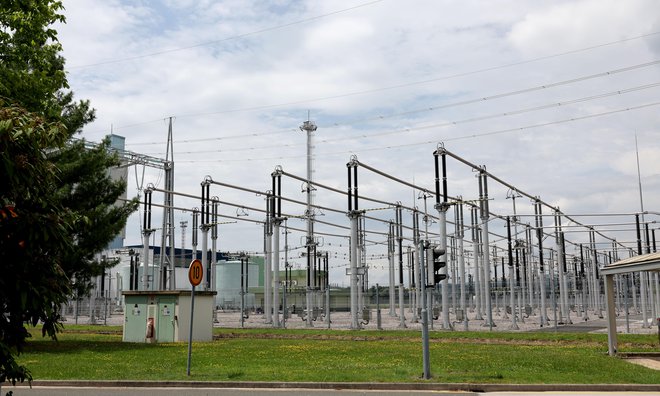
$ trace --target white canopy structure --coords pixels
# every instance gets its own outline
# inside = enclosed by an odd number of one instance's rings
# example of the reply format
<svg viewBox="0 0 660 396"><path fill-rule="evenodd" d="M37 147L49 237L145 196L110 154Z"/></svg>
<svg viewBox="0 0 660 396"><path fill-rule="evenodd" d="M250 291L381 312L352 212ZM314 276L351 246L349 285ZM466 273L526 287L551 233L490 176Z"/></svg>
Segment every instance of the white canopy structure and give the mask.
<svg viewBox="0 0 660 396"><path fill-rule="evenodd" d="M605 288L607 312L608 324L608 349L609 355L615 355L617 351L617 341L614 286L614 275L644 271L660 271L660 252L635 256L621 260L605 267L601 270L601 274L605 277Z"/></svg>

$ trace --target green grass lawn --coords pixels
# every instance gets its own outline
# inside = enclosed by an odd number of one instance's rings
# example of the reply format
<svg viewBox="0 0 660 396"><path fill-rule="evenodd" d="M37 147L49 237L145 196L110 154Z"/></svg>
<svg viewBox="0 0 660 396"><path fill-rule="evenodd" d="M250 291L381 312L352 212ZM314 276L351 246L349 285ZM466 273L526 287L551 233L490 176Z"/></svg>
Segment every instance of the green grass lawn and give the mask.
<svg viewBox="0 0 660 396"><path fill-rule="evenodd" d="M252 330L216 329L215 334L221 338L213 342L193 344L191 377L186 377L187 343L149 344L122 343L120 327L68 326L57 342L41 338L38 330L19 360L31 370L35 379L122 380L281 381L344 382L402 382L421 381L422 368L421 337L416 331L347 331L256 329ZM430 346L432 381L442 382L495 383L660 383L660 372L649 369L607 356L607 338L600 334L570 334L475 332L433 332ZM658 351L656 336L620 335L620 351Z"/></svg>

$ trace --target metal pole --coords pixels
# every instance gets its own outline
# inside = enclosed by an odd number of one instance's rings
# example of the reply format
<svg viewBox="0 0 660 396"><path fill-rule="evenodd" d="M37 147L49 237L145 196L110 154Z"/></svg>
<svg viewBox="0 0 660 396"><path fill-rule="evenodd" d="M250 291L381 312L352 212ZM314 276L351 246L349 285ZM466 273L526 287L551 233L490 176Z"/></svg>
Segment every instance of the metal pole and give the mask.
<svg viewBox="0 0 660 396"><path fill-rule="evenodd" d="M479 261L479 234L477 208L472 206L471 211L471 221L473 257L475 270L475 299L476 311L475 320L483 320L482 311L482 291L483 287L481 279L483 271L482 270Z"/></svg>
<svg viewBox="0 0 660 396"><path fill-rule="evenodd" d="M540 294L541 303L540 322L540 328L548 324L546 305L546 285L543 254L543 227L542 208L540 200L538 198L535 202L535 207L536 221L538 245L539 257L539 272Z"/></svg>
<svg viewBox="0 0 660 396"><path fill-rule="evenodd" d="M395 212L396 212L396 236L398 244L399 270L399 308L400 312L399 315L400 321L399 328L406 328L405 320L404 307L404 290L403 267L403 248L402 243L403 239L402 230L402 209L400 205L397 205Z"/></svg>
<svg viewBox="0 0 660 396"><path fill-rule="evenodd" d="M279 294L280 283L279 272L279 264L280 238L279 239L281 218L273 218L273 230L272 235L273 241L272 252L273 256L272 260L273 268L273 327L280 327L279 312L280 301Z"/></svg>
<svg viewBox="0 0 660 396"><path fill-rule="evenodd" d="M380 284L376 283L376 305L377 309L376 313L377 319L377 328L378 330L382 330L382 321L381 317L380 300L379 301L380 293L379 285Z"/></svg>
<svg viewBox="0 0 660 396"><path fill-rule="evenodd" d="M308 270L307 272L308 276L306 294L307 322L307 326L312 327L313 306L312 301L313 296L312 279L308 279L312 274L312 268L315 258L309 256L313 250L312 248L315 243L314 232L314 220L315 214L313 206L314 202L314 189L312 185L314 169L313 158L313 132L318 129L314 122L307 120L300 126L300 130L306 133L307 137L307 184L306 188L307 198L307 206L306 210L307 224L307 231L306 244L308 256L307 261Z"/></svg>
<svg viewBox="0 0 660 396"><path fill-rule="evenodd" d="M423 362L423 379L431 379L430 364L429 333L428 324L428 317L427 308L426 293L422 293L421 296L422 299L421 306L422 336ZM427 252L430 247L428 241L420 242L420 244L417 248L425 253L421 254L420 269L420 274L421 282L420 287L425 288L427 283L426 278L427 266L429 265Z"/></svg>
<svg viewBox="0 0 660 396"><path fill-rule="evenodd" d="M330 329L331 324L330 313L330 297L329 274L329 256L328 252L325 252L324 262L325 280L325 292L326 302L325 307L326 311L325 318L325 323L327 324L327 328Z"/></svg>
<svg viewBox="0 0 660 396"><path fill-rule="evenodd" d="M212 249L211 247L212 252L211 259L212 259L211 272L211 290L216 290L217 288L216 271L217 273L217 250L218 228L218 209L219 203L218 197L214 196L212 200L212 226L211 231Z"/></svg>
<svg viewBox="0 0 660 396"><path fill-rule="evenodd" d="M360 329L360 326L358 318L358 309L359 311L357 295L358 281L357 258L358 253L357 244L358 232L357 232L359 216L359 212L355 211L352 211L348 214L351 221L351 234L350 247L351 251L350 260L350 284L351 292L350 296L351 306L351 329Z"/></svg>
<svg viewBox="0 0 660 396"><path fill-rule="evenodd" d="M464 330L468 331L468 312L466 304L466 284L465 280L466 276L465 264L464 243L463 204L460 200L463 197L459 197L459 201L456 205L455 217L457 240L458 245L457 249L460 280L460 307L463 312L463 320Z"/></svg>
<svg viewBox="0 0 660 396"><path fill-rule="evenodd" d="M193 331L194 313L195 291L195 287L193 284L191 292L191 308L190 317L189 336L188 345L187 368L187 376L190 376L191 368L191 357L192 347Z"/></svg>
<svg viewBox="0 0 660 396"><path fill-rule="evenodd" d="M487 305L487 322L485 325L490 327L491 331L495 325L492 318L492 306L490 288L490 269L489 244L489 234L488 229L489 223L489 210L487 182L487 175L484 168L481 168L480 175L480 191L483 184L483 195L480 201L481 205L482 234L483 254L483 264L485 279L484 283Z"/></svg>
<svg viewBox="0 0 660 396"><path fill-rule="evenodd" d="M447 277L441 281L442 309L442 329L452 329L449 314L449 302L448 283L447 264L439 271ZM446 251L447 247L446 213L448 207L446 203L436 205L439 217L439 248L444 251L440 258L441 261L447 262L447 255ZM429 261L428 265L433 265Z"/></svg>
<svg viewBox="0 0 660 396"><path fill-rule="evenodd" d="M240 318L241 328L245 327L244 326L244 322L245 302L245 298L244 300L246 286L245 283L245 267L249 267L247 269L250 267L244 265L244 258L242 257L240 258L241 266L241 278L240 282L241 282L240 286L241 306Z"/></svg>
<svg viewBox="0 0 660 396"><path fill-rule="evenodd" d="M151 214L152 192L150 189L145 190L144 205L143 237L143 267L142 286L142 290L149 290L150 288L148 275L149 257L149 239L152 231L151 226Z"/></svg>
<svg viewBox="0 0 660 396"><path fill-rule="evenodd" d="M389 271L389 316L396 317L395 304L396 300L395 295L395 260L394 256L395 252L395 248L394 237L395 239L394 222L389 222L388 247Z"/></svg>
<svg viewBox="0 0 660 396"><path fill-rule="evenodd" d="M514 280L515 278L513 262L513 255L511 235L511 220L509 216L507 216L507 238L508 256L509 278L510 293L511 315L511 324L510 329L515 330L519 330L516 320L517 314L515 307L515 284ZM506 311L506 305L505 307L505 313Z"/></svg>
<svg viewBox="0 0 660 396"><path fill-rule="evenodd" d="M413 277L415 286L415 299L416 303L413 312L413 322L418 322L419 319L418 314L420 311L421 305L421 295L424 290L424 286L421 282L420 273L420 262L422 253L419 248L421 239L420 237L419 220L419 212L414 209L413 216L413 235L414 253L415 257L414 262Z"/></svg>

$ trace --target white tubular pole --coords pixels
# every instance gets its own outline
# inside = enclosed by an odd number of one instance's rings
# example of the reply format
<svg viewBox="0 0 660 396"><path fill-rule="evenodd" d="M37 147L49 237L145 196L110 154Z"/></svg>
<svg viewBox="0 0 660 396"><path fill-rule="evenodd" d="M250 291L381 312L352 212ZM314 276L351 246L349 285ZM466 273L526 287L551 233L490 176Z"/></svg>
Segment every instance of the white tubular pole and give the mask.
<svg viewBox="0 0 660 396"><path fill-rule="evenodd" d="M396 317L396 312L395 305L396 301L395 292L395 263L394 232L394 225L390 221L390 228L388 238L388 248L389 270L389 313L390 317Z"/></svg>
<svg viewBox="0 0 660 396"><path fill-rule="evenodd" d="M492 328L494 325L492 317L492 305L490 289L490 269L489 234L488 230L489 224L488 194L487 183L487 175L483 167L480 173L480 195L481 199L480 202L482 206L481 214L482 226L483 265L484 273L484 288L486 300L486 307L487 321L484 325ZM483 186L483 194L482 196L481 191Z"/></svg>
<svg viewBox="0 0 660 396"><path fill-rule="evenodd" d="M515 299L516 298L515 291L515 272L514 267L512 264L509 268L510 297L511 311L512 311L511 316L512 323L510 328L513 330L518 330L519 328L517 324L517 312L515 308L516 304ZM505 309L506 311L506 306Z"/></svg>
<svg viewBox="0 0 660 396"><path fill-rule="evenodd" d="M608 341L608 354L611 356L616 355L617 349L616 318L614 302L614 292L613 275L605 275L605 291L607 303L607 307Z"/></svg>
<svg viewBox="0 0 660 396"><path fill-rule="evenodd" d="M143 250L142 254L143 264L142 289L143 290L149 290L148 270L149 256L149 244L150 234L151 234L150 230L143 230Z"/></svg>
<svg viewBox="0 0 660 396"><path fill-rule="evenodd" d="M358 311L359 311L357 294L358 282L358 277L357 262L358 250L357 246L358 242L358 222L359 214L354 211L349 214L351 225L351 232L350 247L351 251L350 260L350 288L351 292L350 296L351 306L351 329L359 329L360 327L358 316Z"/></svg>
<svg viewBox="0 0 660 396"><path fill-rule="evenodd" d="M458 201L455 207L455 230L457 241L458 270L460 278L460 308L463 313L463 320L464 330L468 331L468 325L466 295L466 276L463 237L464 239L463 208L462 197L458 197ZM455 280L453 285L456 285Z"/></svg>
<svg viewBox="0 0 660 396"><path fill-rule="evenodd" d="M273 219L273 228L272 237L273 241L272 248L273 280L273 327L280 328L279 309L280 302L279 291L280 284L279 273L279 265L280 257L279 259L280 243L280 219Z"/></svg>
<svg viewBox="0 0 660 396"><path fill-rule="evenodd" d="M442 329L451 329L451 324L449 316L449 303L448 280L447 243L446 213L448 206L445 204L438 204L436 207L438 211L439 219L438 221L439 225L439 248L444 252L439 259L445 261L445 266L441 268L440 273L446 275L445 279L441 281L442 309ZM429 265L433 265L433 263L429 263Z"/></svg>
<svg viewBox="0 0 660 396"><path fill-rule="evenodd" d="M646 272L640 270L639 274L640 284L640 296L642 316L643 321L642 326L644 328L649 328L647 313L648 315L647 306L647 281Z"/></svg>
<svg viewBox="0 0 660 396"><path fill-rule="evenodd" d="M472 244L474 265L475 287L475 305L476 311L475 320L483 320L482 311L482 281L481 283L482 273L479 257L479 232L477 222L477 208L475 207L471 208L472 223Z"/></svg>
<svg viewBox="0 0 660 396"><path fill-rule="evenodd" d="M561 320L567 324L571 324L568 301L568 292L566 267L568 265L565 261L565 247L563 241L563 234L561 228L561 219L559 216L559 209L556 209L555 214L556 240L556 244L558 255L557 261L558 265L560 293L560 306Z"/></svg>
<svg viewBox="0 0 660 396"><path fill-rule="evenodd" d="M406 328L405 319L404 289L403 274L403 248L402 244L403 240L402 229L402 216L401 207L399 204L396 208L396 227L397 247L399 262L399 315L400 321L399 328Z"/></svg>
<svg viewBox="0 0 660 396"><path fill-rule="evenodd" d="M532 236L532 232L531 227L527 226L526 238L527 242L525 252L527 259L527 274L528 298L529 304L533 312L534 309L534 276L533 255Z"/></svg>
<svg viewBox="0 0 660 396"><path fill-rule="evenodd" d="M422 260L422 253L419 249L419 243L415 244L414 255L415 259L414 268L414 277L416 286L415 291L415 296L414 317L418 322L420 318L419 315L421 311L421 298L422 292L424 288L421 282L420 264L420 260Z"/></svg>
<svg viewBox="0 0 660 396"><path fill-rule="evenodd" d="M458 249L459 271L461 279L460 288L460 306L463 312L464 321L464 330L467 330L468 324L467 313L468 311L466 303L467 298L466 295L466 278L465 261L464 248L463 235L462 230L458 239Z"/></svg>
<svg viewBox="0 0 660 396"><path fill-rule="evenodd" d="M216 259L217 245L217 241L214 237L211 240L211 263L210 267L211 267L209 283L210 281L210 290L216 291Z"/></svg>
<svg viewBox="0 0 660 396"><path fill-rule="evenodd" d="M421 262L420 242L419 221L419 213L415 210L413 213L413 234L414 254L413 278L415 285L415 303L413 307L413 322L418 322L418 311L421 311L421 295L425 285L422 285L421 280L420 268Z"/></svg>
<svg viewBox="0 0 660 396"><path fill-rule="evenodd" d="M568 283L568 276L566 259L564 237L562 233L561 256L560 260L562 264L560 271L563 275L561 280L563 287L563 292L561 296L564 308L565 313L564 318L566 324L572 324L572 321L570 317L569 292Z"/></svg>
<svg viewBox="0 0 660 396"><path fill-rule="evenodd" d="M209 269L208 260L208 227L204 224L201 225L202 233L202 241L201 245L202 255L203 279L200 285L202 290L208 290L208 267Z"/></svg>
<svg viewBox="0 0 660 396"><path fill-rule="evenodd" d="M483 283L486 300L486 317L487 315L485 326L493 327L494 325L492 317L492 305L489 280L490 280L490 261L488 245L489 244L488 225L488 219L487 217L483 219L482 226L482 234L483 256L483 266L485 279Z"/></svg>
<svg viewBox="0 0 660 396"><path fill-rule="evenodd" d="M272 248L272 232L268 220L265 225L265 244L264 287L264 304L265 324L272 324Z"/></svg>

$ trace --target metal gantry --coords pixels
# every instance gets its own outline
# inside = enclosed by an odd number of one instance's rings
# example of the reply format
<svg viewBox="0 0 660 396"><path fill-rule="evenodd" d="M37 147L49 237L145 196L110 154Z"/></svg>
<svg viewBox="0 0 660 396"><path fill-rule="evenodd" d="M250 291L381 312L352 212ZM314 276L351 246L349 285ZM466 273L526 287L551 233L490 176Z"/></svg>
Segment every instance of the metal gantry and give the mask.
<svg viewBox="0 0 660 396"><path fill-rule="evenodd" d="M323 306L326 324L330 326L330 298L328 252L319 252L317 235L349 238L349 264L351 328L358 329L366 325L370 306L368 289L369 273L367 246L382 246L386 253L384 268L388 276L390 316L397 316L401 328L420 322L422 326L432 326L437 315L441 329L454 330L454 323L463 323L462 329L467 330L469 320L482 321L482 326L492 329L496 326L494 313L503 320L510 320L510 329L517 330L520 324L535 318L539 327L549 326L549 311L556 326L603 315L603 286L599 268L616 260L620 253L628 250L624 244L608 236L606 228L581 223L558 208L507 183L490 172L482 165L475 165L438 145L434 152L435 192L408 182L360 162L354 155L347 165L348 191L326 186L313 179L313 135L317 127L308 120L299 129L308 135L307 172L305 178L289 174L279 167L272 174L272 190L260 191L213 181L209 175L202 183L200 210L193 210L193 250L198 249L197 231L202 230L202 260L207 278L203 287L209 289L215 286L213 263L208 261L207 239L210 230L212 243L211 251L216 252L218 205L230 205L265 214L264 229L265 282L264 287L264 320L277 328L285 324L287 308L285 293L289 293L287 246L285 241L285 282L280 282L280 243L281 223L290 218L303 219L308 225L302 230L287 226L287 230L304 232L307 267L304 321L310 327ZM162 189L147 188L144 195L143 252L144 274L141 285L146 290L157 287L149 281L149 239L156 230L151 227L152 194L155 190L166 196L163 206L171 211L164 216L161 234L161 288L175 287L173 260L168 262L166 245L173 246L173 180ZM627 319L630 300L634 312L641 312L645 326L649 327L649 316L655 317L660 309L658 277L642 272L616 279L618 306L625 305ZM418 208L405 206L400 200L391 202L358 194L358 171L360 167L392 182L412 189L425 199L424 217L425 231L422 238ZM448 196L447 163L449 157L475 172L478 180L473 200ZM266 196L266 209L252 208L210 197L209 187L212 183ZM490 211L489 183L493 181L508 189L506 198L512 198L513 215L499 215ZM655 249L655 231L636 213L637 254ZM317 206L314 196L318 187L348 197L348 210ZM305 202L282 196L281 176L291 177L304 183ZM348 215L349 226L315 218L318 209ZM518 215L517 198L530 198L534 215ZM282 201L305 208L303 215L282 212ZM464 208L470 212L471 239L465 239ZM588 242L578 243L568 239L574 232L587 232ZM426 197L435 197L435 217L426 212ZM390 210L394 218L374 217L370 210ZM358 200L378 204L380 208L358 210ZM325 233L315 229L315 224L339 229L340 234ZM405 315L406 295L412 318L407 324ZM438 221L437 232L429 232L430 221ZM554 225L544 227L544 216L554 219ZM493 223L505 225L506 231L502 236ZM533 216L533 224L522 221L522 216ZM407 289L404 274L404 262L409 273ZM599 245L606 242L612 247L603 248ZM280 322L280 304L284 315Z"/></svg>

